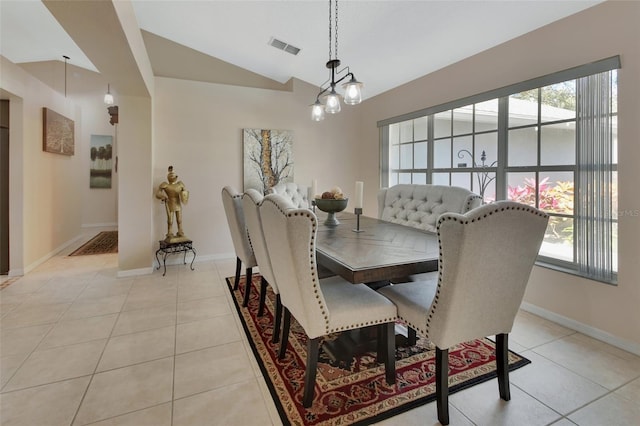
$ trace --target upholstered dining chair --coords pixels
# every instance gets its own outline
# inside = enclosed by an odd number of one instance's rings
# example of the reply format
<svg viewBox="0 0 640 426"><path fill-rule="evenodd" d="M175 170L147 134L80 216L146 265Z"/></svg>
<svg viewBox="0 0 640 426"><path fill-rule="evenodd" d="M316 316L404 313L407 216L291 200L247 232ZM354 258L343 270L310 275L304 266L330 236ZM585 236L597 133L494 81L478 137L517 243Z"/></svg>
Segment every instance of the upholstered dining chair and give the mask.
<svg viewBox="0 0 640 426"><path fill-rule="evenodd" d="M399 317L420 334L436 345L436 392L438 419L443 426L449 424L448 399L448 349L456 344L496 334L496 358L499 393L501 398L507 402L510 398L508 371L508 338L523 297L528 280L545 232L548 216L535 208L509 201L499 201L472 210L466 214L444 213L437 221L437 233L440 247L439 270L429 281L404 283L385 287L377 291L397 304Z"/></svg>
<svg viewBox="0 0 640 426"><path fill-rule="evenodd" d="M237 258L235 275L234 290L238 289L240 274L243 262L246 269L246 281L243 303L244 308L248 305L252 275L252 268L257 266L257 262L248 237L248 232L246 227L242 201L242 194L230 186L225 186L222 190L222 198L226 216L234 247Z"/></svg>
<svg viewBox="0 0 640 426"><path fill-rule="evenodd" d="M282 306L277 284L271 266L271 261L264 237L262 222L260 215L260 205L264 197L256 189L248 189L244 194L242 198L243 208L245 215L246 225L249 233L249 237L258 265L261 275L260 302L258 316L262 316L264 312L267 284L268 282L276 296L276 309L274 315L274 321L272 342L277 343L279 339L280 323L282 315Z"/></svg>
<svg viewBox="0 0 640 426"><path fill-rule="evenodd" d="M308 186L300 185L294 182L282 182L270 188L266 192L266 194L279 194L284 196L290 200L295 207L302 208L309 208L311 202L308 198Z"/></svg>
<svg viewBox="0 0 640 426"><path fill-rule="evenodd" d="M302 401L304 407L310 407L313 401L319 346L322 337L332 333L370 326L379 325L378 359L384 359L386 383L395 384L395 338L394 327L396 316L396 307L387 299L363 284L353 284L337 276L322 280L318 278L316 263L316 235L318 224L315 214L307 209L294 207L286 197L276 194L265 196L260 208L265 238L271 259L271 263L281 296L284 312L278 359L283 359L286 353L291 315L298 321L308 337L305 381Z"/></svg>

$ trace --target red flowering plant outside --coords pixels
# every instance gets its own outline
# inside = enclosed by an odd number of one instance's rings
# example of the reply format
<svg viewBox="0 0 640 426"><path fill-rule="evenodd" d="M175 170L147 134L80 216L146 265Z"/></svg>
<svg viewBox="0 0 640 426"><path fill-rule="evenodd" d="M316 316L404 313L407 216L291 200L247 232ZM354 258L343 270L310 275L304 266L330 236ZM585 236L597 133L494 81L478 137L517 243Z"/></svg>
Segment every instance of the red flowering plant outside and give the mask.
<svg viewBox="0 0 640 426"><path fill-rule="evenodd" d="M538 188L538 208L549 213L558 213L568 215L573 215L574 209L574 184L570 181L558 181L553 184L549 184L549 176L540 181ZM545 241L549 242L564 243L573 243L573 219L567 217L551 216L545 237ZM511 200L536 207L536 183L535 179L525 177L523 185L513 186L508 186L508 198Z"/></svg>

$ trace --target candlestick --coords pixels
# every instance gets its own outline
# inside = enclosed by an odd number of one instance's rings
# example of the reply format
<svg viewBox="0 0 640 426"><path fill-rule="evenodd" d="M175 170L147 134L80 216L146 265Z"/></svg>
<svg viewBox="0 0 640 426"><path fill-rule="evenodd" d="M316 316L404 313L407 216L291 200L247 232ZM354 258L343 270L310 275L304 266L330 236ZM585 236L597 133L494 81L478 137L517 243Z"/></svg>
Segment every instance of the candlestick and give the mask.
<svg viewBox="0 0 640 426"><path fill-rule="evenodd" d="M315 213L316 209L315 196L316 198L317 192L317 179L312 179L312 184L310 189L311 195L309 198L309 202L312 207L313 212Z"/></svg>
<svg viewBox="0 0 640 426"><path fill-rule="evenodd" d="M364 232L364 231L360 229L360 216L362 213L362 208L357 208L357 206L354 210L354 212L356 215L356 219L357 219L356 223L357 225L356 229L352 229L353 232Z"/></svg>
<svg viewBox="0 0 640 426"><path fill-rule="evenodd" d="M359 181L356 181L355 190L355 208L357 208L362 209L363 205L363 182Z"/></svg>

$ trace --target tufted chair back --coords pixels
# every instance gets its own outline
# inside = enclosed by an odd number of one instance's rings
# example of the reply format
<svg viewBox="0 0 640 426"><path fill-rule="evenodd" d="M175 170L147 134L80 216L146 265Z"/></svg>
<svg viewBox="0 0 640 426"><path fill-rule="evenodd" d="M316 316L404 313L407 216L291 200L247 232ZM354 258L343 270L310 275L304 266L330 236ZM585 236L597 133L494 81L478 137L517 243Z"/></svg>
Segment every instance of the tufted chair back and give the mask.
<svg viewBox="0 0 640 426"><path fill-rule="evenodd" d="M430 315L426 319L429 338L438 346L442 348L483 336L510 332L522 299L547 226L548 216L534 208L510 201L501 201L475 209L465 215L445 214L439 219L438 232L441 250L437 299L431 304Z"/></svg>
<svg viewBox="0 0 640 426"><path fill-rule="evenodd" d="M437 219L444 213L450 212L463 214L481 205L482 201L481 197L464 188L452 186L436 185L400 184L389 188L383 188L378 192L379 215L380 219L421 229L435 232Z"/></svg>
<svg viewBox="0 0 640 426"><path fill-rule="evenodd" d="M458 343L489 335L509 333L522 300L532 267L536 259L546 228L548 216L535 208L509 201L498 201L475 209L464 215L449 213L442 215L438 221L438 235L440 250L437 286L432 287L434 293L427 296L427 283L416 282L383 288L379 291L396 302L401 316L410 326L429 339L440 348L448 348ZM403 294L408 300L422 300L423 309L414 309L407 305L407 309L400 307L405 304L395 299L392 293Z"/></svg>
<svg viewBox="0 0 640 426"><path fill-rule="evenodd" d="M264 237L262 221L260 215L260 205L264 197L255 189L248 189L242 197L242 202L245 216L246 224L249 234L249 239L255 255L261 274L273 288L274 293L278 294L278 288L273 273L269 254Z"/></svg>
<svg viewBox="0 0 640 426"><path fill-rule="evenodd" d="M530 206L509 201L498 201L472 210L466 214L446 213L438 218L437 231L440 249L438 274L427 281L409 283L384 287L378 291L396 304L400 318L436 345L436 394L438 418L442 425L449 424L448 399L448 349L457 344L492 335L496 336L496 365L500 397L506 401L510 400L508 358L508 335L511 331L547 226L548 215Z"/></svg>
<svg viewBox="0 0 640 426"><path fill-rule="evenodd" d="M277 280L282 302L305 330L310 339L327 334L327 320L329 315L325 299L319 285L316 265L315 238L317 227L317 218L310 210L295 208L287 197L277 194L272 194L265 197L260 208L267 247L271 256L273 272Z"/></svg>
<svg viewBox="0 0 640 426"><path fill-rule="evenodd" d="M268 194L277 194L282 195L288 198L296 208L309 208L308 193L308 187L291 182L282 182L270 188L265 192Z"/></svg>
<svg viewBox="0 0 640 426"><path fill-rule="evenodd" d="M222 198L230 232L237 257L248 266L256 266L257 264L248 236L242 203L242 194L230 186L225 186L222 190Z"/></svg>

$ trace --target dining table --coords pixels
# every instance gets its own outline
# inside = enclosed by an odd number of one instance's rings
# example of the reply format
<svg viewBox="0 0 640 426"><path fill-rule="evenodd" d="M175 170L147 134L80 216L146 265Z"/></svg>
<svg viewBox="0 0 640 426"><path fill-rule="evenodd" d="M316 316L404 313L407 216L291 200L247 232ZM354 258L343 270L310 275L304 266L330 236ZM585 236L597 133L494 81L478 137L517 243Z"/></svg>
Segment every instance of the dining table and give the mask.
<svg viewBox="0 0 640 426"><path fill-rule="evenodd" d="M329 226L323 223L326 216L323 212L316 211L319 224L316 237L316 257L318 265L329 270L354 284L387 282L391 280L416 274L437 271L439 251L438 241L435 233L362 215L358 219L354 213L346 212L337 213L336 217L340 223L335 226Z"/></svg>
<svg viewBox="0 0 640 426"><path fill-rule="evenodd" d="M337 213L338 225L325 225L326 214L317 210L318 226L316 237L316 254L319 276L339 275L348 282L355 284L363 283L374 289L393 283L413 280L410 275L438 271L439 248L437 235L431 232L362 215L358 218L355 214L348 212ZM355 354L374 350L377 338L375 327L365 327L341 333L338 338L323 343L324 352L338 365L349 366L353 361ZM414 345L416 341L415 331L396 323L396 347Z"/></svg>

